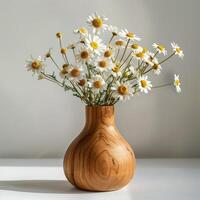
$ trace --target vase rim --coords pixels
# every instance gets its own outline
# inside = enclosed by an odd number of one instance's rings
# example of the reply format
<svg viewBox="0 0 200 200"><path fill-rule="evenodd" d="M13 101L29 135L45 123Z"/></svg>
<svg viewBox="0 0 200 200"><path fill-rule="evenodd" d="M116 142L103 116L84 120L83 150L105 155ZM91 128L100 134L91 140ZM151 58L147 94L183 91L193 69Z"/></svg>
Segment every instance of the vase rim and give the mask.
<svg viewBox="0 0 200 200"><path fill-rule="evenodd" d="M100 107L114 107L114 105L88 105L84 106L89 108L92 107L90 108L97 107L95 108Z"/></svg>

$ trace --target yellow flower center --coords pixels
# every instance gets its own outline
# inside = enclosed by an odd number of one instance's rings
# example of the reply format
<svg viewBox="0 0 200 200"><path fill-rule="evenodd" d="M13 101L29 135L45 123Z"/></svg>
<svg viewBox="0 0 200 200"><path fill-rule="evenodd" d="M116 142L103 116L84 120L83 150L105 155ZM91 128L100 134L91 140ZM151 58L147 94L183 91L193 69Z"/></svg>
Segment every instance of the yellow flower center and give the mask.
<svg viewBox="0 0 200 200"><path fill-rule="evenodd" d="M60 54L66 54L67 50L66 48L61 48L60 52L62 53Z"/></svg>
<svg viewBox="0 0 200 200"><path fill-rule="evenodd" d="M104 52L104 57L110 57L112 54L112 52L108 50Z"/></svg>
<svg viewBox="0 0 200 200"><path fill-rule="evenodd" d="M82 26L79 30L79 31L81 34L85 34L88 33L87 29L83 27Z"/></svg>
<svg viewBox="0 0 200 200"><path fill-rule="evenodd" d="M107 62L104 60L100 60L102 61L99 61L98 65L102 68L106 68L107 66Z"/></svg>
<svg viewBox="0 0 200 200"><path fill-rule="evenodd" d="M143 51L141 52L146 53L148 52L148 49L145 47L143 47Z"/></svg>
<svg viewBox="0 0 200 200"><path fill-rule="evenodd" d="M146 55L144 54L146 53L140 52L136 54L135 53L136 57L141 58L142 58Z"/></svg>
<svg viewBox="0 0 200 200"><path fill-rule="evenodd" d="M147 81L145 80L141 80L140 82L142 87L145 88L146 88L147 84Z"/></svg>
<svg viewBox="0 0 200 200"><path fill-rule="evenodd" d="M178 86L180 85L180 80L178 79L175 80L175 85Z"/></svg>
<svg viewBox="0 0 200 200"><path fill-rule="evenodd" d="M128 78L129 76L129 72L125 72L124 75L124 77Z"/></svg>
<svg viewBox="0 0 200 200"><path fill-rule="evenodd" d="M64 65L61 67L66 68L70 65L66 64L62 64Z"/></svg>
<svg viewBox="0 0 200 200"><path fill-rule="evenodd" d="M56 32L56 37L59 38L61 38L62 34L63 33L59 32L57 34Z"/></svg>
<svg viewBox="0 0 200 200"><path fill-rule="evenodd" d="M123 85L120 85L117 90L119 94L123 95L127 95L128 93L129 92L127 87Z"/></svg>
<svg viewBox="0 0 200 200"><path fill-rule="evenodd" d="M89 55L88 51L82 51L80 54L80 55L82 59L86 59L90 56Z"/></svg>
<svg viewBox="0 0 200 200"><path fill-rule="evenodd" d="M134 36L134 33L130 32L125 35L129 38L134 38L135 34Z"/></svg>
<svg viewBox="0 0 200 200"><path fill-rule="evenodd" d="M93 41L90 43L90 46L94 49L98 49L99 46L97 42Z"/></svg>
<svg viewBox="0 0 200 200"><path fill-rule="evenodd" d="M34 60L36 61L33 61L31 65L33 69L36 69L37 70L41 68L42 64L42 62L38 60Z"/></svg>
<svg viewBox="0 0 200 200"><path fill-rule="evenodd" d="M165 47L162 45L158 45L158 47L157 47L161 52L165 50Z"/></svg>
<svg viewBox="0 0 200 200"><path fill-rule="evenodd" d="M86 82L86 80L85 79L81 79L79 82L80 87L81 86L84 86Z"/></svg>
<svg viewBox="0 0 200 200"><path fill-rule="evenodd" d="M80 74L80 70L77 68L73 68L75 69L72 69L70 73L72 77L78 77Z"/></svg>
<svg viewBox="0 0 200 200"><path fill-rule="evenodd" d="M176 52L179 53L181 52L181 50L178 46L178 48L176 48Z"/></svg>
<svg viewBox="0 0 200 200"><path fill-rule="evenodd" d="M62 74L64 75L68 73L67 68L68 67L63 67L63 69L61 71Z"/></svg>
<svg viewBox="0 0 200 200"><path fill-rule="evenodd" d="M131 48L136 49L140 48L139 47L139 45L137 44L133 44L132 43Z"/></svg>
<svg viewBox="0 0 200 200"><path fill-rule="evenodd" d="M155 64L151 67L155 70L159 69L158 68L158 64L153 63Z"/></svg>
<svg viewBox="0 0 200 200"><path fill-rule="evenodd" d="M103 23L102 19L98 18L96 18L92 20L92 24L95 28L99 28L102 27Z"/></svg>
<svg viewBox="0 0 200 200"><path fill-rule="evenodd" d="M94 87L98 89L102 87L103 86L101 81L95 81L94 83Z"/></svg>
<svg viewBox="0 0 200 200"><path fill-rule="evenodd" d="M124 42L121 40L117 40L115 43L115 45L120 46L124 45Z"/></svg>
<svg viewBox="0 0 200 200"><path fill-rule="evenodd" d="M116 66L112 68L112 71L116 73L118 73L120 70L120 68L117 64Z"/></svg>

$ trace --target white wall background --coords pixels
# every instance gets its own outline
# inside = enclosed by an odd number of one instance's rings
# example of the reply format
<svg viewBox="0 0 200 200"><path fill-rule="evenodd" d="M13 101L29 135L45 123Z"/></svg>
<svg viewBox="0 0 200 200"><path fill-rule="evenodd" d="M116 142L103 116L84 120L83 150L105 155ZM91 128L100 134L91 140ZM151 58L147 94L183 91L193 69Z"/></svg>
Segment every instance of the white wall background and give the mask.
<svg viewBox="0 0 200 200"><path fill-rule="evenodd" d="M165 83L171 80L173 72L181 74L183 94L177 95L172 87L154 90L149 96L143 95L138 96L126 103L121 103L116 106L116 115L118 127L129 142L133 147L137 157L193 157L200 156L200 64L199 54L200 40L200 28L199 24L200 14L199 10L200 6L199 0L125 0L75 0L71 1L61 0L0 0L0 110L0 158L25 157L37 158L48 157L62 157L69 143L80 131L84 124L84 106L79 101L68 94L64 93L62 89L50 83L36 80L24 69L24 61L31 54L35 56L45 52L50 47L57 47L57 41L54 34L58 31L64 32L66 42L73 41L74 35L71 31L84 23L87 16L95 11L102 13L109 17L111 24L130 29L143 38L143 44L149 46L156 41L169 45L171 41L176 41L184 50L185 56L183 62L176 57L163 66L165 72L154 80L154 84Z"/></svg>

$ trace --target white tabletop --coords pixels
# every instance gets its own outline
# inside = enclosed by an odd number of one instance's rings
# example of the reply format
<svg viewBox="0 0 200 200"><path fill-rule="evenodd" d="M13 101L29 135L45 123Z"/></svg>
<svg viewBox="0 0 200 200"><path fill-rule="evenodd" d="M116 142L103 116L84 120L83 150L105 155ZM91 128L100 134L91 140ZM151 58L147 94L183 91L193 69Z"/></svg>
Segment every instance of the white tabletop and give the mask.
<svg viewBox="0 0 200 200"><path fill-rule="evenodd" d="M66 180L62 168L62 160L53 159L29 160L20 159L16 160L10 160L2 159L0 162L0 200L68 200L113 200L159 200L170 200L174 199L179 200L193 199L195 200L200 199L200 159L137 159L137 167L135 176L131 183L126 187L118 191L112 192L95 192L81 191L75 188L69 183Z"/></svg>

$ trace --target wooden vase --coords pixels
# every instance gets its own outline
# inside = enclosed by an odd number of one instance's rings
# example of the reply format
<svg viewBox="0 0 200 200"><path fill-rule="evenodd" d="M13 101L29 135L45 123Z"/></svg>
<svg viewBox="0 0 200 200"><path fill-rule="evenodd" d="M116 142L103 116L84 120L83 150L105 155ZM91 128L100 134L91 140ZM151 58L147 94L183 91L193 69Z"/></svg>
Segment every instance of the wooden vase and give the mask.
<svg viewBox="0 0 200 200"><path fill-rule="evenodd" d="M117 190L127 185L133 176L135 169L135 157L130 145L127 142L122 136L118 130L115 125L114 116L114 106L86 106L86 122L84 128L80 134L70 145L65 155L64 160L64 171L66 176L70 183L79 188L84 190L95 191L108 191Z"/></svg>

